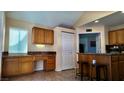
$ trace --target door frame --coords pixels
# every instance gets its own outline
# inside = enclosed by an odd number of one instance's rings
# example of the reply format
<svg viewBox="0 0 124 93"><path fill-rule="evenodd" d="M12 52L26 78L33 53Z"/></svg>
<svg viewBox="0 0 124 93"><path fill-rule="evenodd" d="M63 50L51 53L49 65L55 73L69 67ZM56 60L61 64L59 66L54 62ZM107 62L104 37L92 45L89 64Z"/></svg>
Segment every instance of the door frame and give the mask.
<svg viewBox="0 0 124 93"><path fill-rule="evenodd" d="M89 33L86 32L84 33L79 33L78 35L78 39L79 40L79 36L80 34L84 35L89 34L100 34L98 36L99 44L99 48L97 47L97 43L96 44L96 53L101 53L101 40L100 36L101 38L101 33L99 32L87 32ZM81 42L78 41L78 51L79 49L79 43ZM97 39L96 41L97 42Z"/></svg>
<svg viewBox="0 0 124 93"><path fill-rule="evenodd" d="M76 62L76 33L73 33L73 32L66 32L66 31L61 31L61 41L62 41L62 33L68 33L68 34L72 34L75 35L74 38L73 38L74 40L73 40L73 44L74 44L74 51L73 51L73 56L75 57L73 58L73 62ZM61 44L61 57L62 57L61 59L61 70L63 70L62 64L63 64L63 50L62 50L62 44ZM75 63L74 63L74 68L75 68ZM62 43L62 42L61 42Z"/></svg>

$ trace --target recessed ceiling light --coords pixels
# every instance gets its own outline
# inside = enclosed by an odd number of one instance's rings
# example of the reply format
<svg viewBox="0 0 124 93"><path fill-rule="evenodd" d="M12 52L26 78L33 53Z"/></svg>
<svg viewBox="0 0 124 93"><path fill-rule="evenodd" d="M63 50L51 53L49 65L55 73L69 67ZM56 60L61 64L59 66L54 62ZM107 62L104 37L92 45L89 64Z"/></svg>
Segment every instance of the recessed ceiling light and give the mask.
<svg viewBox="0 0 124 93"><path fill-rule="evenodd" d="M93 21L96 23L97 23L100 21L98 20Z"/></svg>

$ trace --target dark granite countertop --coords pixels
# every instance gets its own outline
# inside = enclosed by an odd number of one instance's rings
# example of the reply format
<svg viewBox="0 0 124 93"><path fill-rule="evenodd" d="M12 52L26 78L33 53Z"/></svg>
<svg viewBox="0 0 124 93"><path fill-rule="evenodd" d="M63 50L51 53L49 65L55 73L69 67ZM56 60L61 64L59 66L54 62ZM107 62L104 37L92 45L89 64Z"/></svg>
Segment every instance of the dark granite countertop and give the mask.
<svg viewBox="0 0 124 93"><path fill-rule="evenodd" d="M33 56L38 55L42 56L40 55L51 54L56 54L56 52L54 51L43 51L41 52L31 51L27 53L13 53L3 52L2 56L5 57L9 57L7 56L12 57L26 56Z"/></svg>
<svg viewBox="0 0 124 93"><path fill-rule="evenodd" d="M11 57L15 57L24 56L33 56L28 54L22 53L8 53L10 54L5 54L1 57L9 57L7 56Z"/></svg>
<svg viewBox="0 0 124 93"><path fill-rule="evenodd" d="M116 55L124 55L124 53L79 53L77 54L82 54L86 55L84 54L89 55L109 55L107 56Z"/></svg>

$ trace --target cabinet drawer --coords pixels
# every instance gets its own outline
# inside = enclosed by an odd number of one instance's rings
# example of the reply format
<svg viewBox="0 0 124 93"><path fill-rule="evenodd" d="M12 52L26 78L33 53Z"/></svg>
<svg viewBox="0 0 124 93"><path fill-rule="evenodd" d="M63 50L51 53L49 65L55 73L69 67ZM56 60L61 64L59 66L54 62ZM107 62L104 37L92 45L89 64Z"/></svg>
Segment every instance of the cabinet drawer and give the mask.
<svg viewBox="0 0 124 93"><path fill-rule="evenodd" d="M54 70L55 68L55 64L51 63L48 64L47 63L45 68L47 69L45 70Z"/></svg>
<svg viewBox="0 0 124 93"><path fill-rule="evenodd" d="M118 56L112 56L111 58L112 62L117 62L118 60Z"/></svg>
<svg viewBox="0 0 124 93"><path fill-rule="evenodd" d="M47 63L55 63L55 59L47 59Z"/></svg>
<svg viewBox="0 0 124 93"><path fill-rule="evenodd" d="M119 55L119 61L124 61L124 55Z"/></svg>
<svg viewBox="0 0 124 93"><path fill-rule="evenodd" d="M33 61L33 57L20 57L19 60L20 61L22 62Z"/></svg>
<svg viewBox="0 0 124 93"><path fill-rule="evenodd" d="M3 58L3 61L6 62L6 61L9 62L18 62L18 57L12 57L8 58Z"/></svg>
<svg viewBox="0 0 124 93"><path fill-rule="evenodd" d="M35 61L40 60L42 60L42 56L35 56Z"/></svg>
<svg viewBox="0 0 124 93"><path fill-rule="evenodd" d="M56 57L52 55L51 56L47 56L48 59L54 59Z"/></svg>
<svg viewBox="0 0 124 93"><path fill-rule="evenodd" d="M56 62L49 60L51 61L47 61L47 64L54 64Z"/></svg>

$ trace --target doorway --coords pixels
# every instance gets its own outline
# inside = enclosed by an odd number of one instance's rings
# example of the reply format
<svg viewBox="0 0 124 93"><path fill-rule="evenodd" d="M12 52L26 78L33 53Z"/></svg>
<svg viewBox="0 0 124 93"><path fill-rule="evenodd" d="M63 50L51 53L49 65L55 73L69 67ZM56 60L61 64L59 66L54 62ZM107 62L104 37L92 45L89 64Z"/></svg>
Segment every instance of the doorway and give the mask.
<svg viewBox="0 0 124 93"><path fill-rule="evenodd" d="M62 70L70 69L74 68L75 64L75 60L74 62L75 56L74 58L75 52L74 38L74 34L72 33L62 32Z"/></svg>
<svg viewBox="0 0 124 93"><path fill-rule="evenodd" d="M101 45L100 47L100 33L93 33L89 34L79 34L79 52L84 53L100 53L101 52L100 49Z"/></svg>

